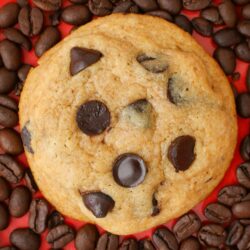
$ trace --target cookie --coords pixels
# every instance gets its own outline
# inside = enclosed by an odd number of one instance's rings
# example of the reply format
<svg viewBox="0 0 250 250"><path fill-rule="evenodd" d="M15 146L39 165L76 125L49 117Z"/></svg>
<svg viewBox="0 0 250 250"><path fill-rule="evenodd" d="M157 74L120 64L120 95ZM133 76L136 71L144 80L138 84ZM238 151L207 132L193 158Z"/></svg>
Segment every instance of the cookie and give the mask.
<svg viewBox="0 0 250 250"><path fill-rule="evenodd" d="M208 195L221 180L232 159L237 139L237 128L235 106L232 91L226 77L218 65L197 43L191 36L173 24L155 17L127 14L116 14L95 20L77 30L41 57L39 66L29 72L20 101L20 122L27 157L35 179L44 196L62 213L75 219L96 223L108 231L113 233L126 235L145 230L166 222L185 213Z"/></svg>

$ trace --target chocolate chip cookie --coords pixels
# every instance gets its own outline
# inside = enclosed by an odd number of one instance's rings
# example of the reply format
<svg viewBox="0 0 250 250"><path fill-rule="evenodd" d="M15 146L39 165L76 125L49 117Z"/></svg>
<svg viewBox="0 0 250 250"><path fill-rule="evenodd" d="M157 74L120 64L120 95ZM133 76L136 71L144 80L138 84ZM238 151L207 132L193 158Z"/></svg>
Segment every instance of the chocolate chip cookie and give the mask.
<svg viewBox="0 0 250 250"><path fill-rule="evenodd" d="M30 71L21 96L20 107L20 117L23 142L28 160L38 186L48 200L62 213L76 219L96 223L110 232L118 234L130 234L151 228L185 213L208 195L222 178L232 159L236 143L237 133L236 115L233 94L226 77L218 65L196 42L191 36L174 25L156 17L127 14L117 14L98 19L79 28L40 58L38 67Z"/></svg>

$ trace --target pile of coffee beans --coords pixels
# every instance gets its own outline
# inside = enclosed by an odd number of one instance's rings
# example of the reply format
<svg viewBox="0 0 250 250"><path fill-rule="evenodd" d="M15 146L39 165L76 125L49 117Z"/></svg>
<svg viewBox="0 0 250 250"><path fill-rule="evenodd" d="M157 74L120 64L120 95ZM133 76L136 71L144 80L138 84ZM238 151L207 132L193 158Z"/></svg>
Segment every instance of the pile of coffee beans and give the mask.
<svg viewBox="0 0 250 250"><path fill-rule="evenodd" d="M244 162L238 166L236 173L238 184L224 187L218 194L217 201L206 206L203 215L208 219L204 222L193 212L189 212L178 219L172 229L161 227L154 231L151 239L143 239L127 238L123 240L117 236L107 232L101 235L95 225L87 224L77 230L65 223L63 216L57 211L53 209L45 199L33 197L39 191L30 169L23 166L15 157L23 153L23 147L20 135L15 128L18 124L18 105L14 97L20 95L26 78L32 66L23 62L23 52L34 50L36 56L40 57L49 49L61 40L61 34L58 26L62 21L72 26L72 32L79 26L91 21L94 16L103 16L115 13L136 13L157 16L174 23L187 32L191 34L195 31L205 37L211 37L216 48L213 55L225 73L232 81L236 81L242 76L236 71L236 58L250 64L250 0L221 0L219 4L213 4L212 0L70 0L70 5L63 7L63 0L18 0L7 4L0 8L0 30L4 37L0 42L0 146L2 154L0 154L0 231L6 229L9 225L11 217L19 218L29 212L29 222L27 228L19 228L12 231L9 237L11 246L1 246L0 240L0 250L38 250L41 245L41 234L45 233L47 242L51 245L51 249L61 249L74 239L76 250L128 250L152 250L156 249L165 250L233 249L243 250L250 249L250 135L245 137L240 146L240 153ZM232 87L236 100L238 115L243 118L250 118L250 65L246 75L246 83L247 91L240 94L232 83ZM196 11L199 15L190 21L185 15L186 11Z"/></svg>

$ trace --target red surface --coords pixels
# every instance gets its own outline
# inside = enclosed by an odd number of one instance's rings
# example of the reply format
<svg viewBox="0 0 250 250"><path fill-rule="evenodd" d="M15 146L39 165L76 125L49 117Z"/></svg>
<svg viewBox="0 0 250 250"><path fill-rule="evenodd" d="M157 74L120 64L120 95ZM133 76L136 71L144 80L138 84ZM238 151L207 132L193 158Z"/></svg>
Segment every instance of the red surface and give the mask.
<svg viewBox="0 0 250 250"><path fill-rule="evenodd" d="M234 158L224 178L218 186L209 196L209 197L199 204L193 209L200 217L201 219L205 220L202 212L205 206L209 203L215 201L218 191L223 187L232 184L236 183L235 170L239 164L244 161L240 158L239 149L239 144L242 139L249 133L250 123L250 119L244 119L238 118L239 131L238 134L238 144L236 149ZM16 228L23 227L28 227L28 214L23 217L18 219L12 218L9 227L5 230L0 232L0 246L8 245L9 241L9 236L12 230ZM245 78L248 64L238 60L237 65L236 72L240 72L241 76L239 80L233 83L239 92L246 92ZM209 38L205 38L201 36L194 32L193 35L196 40L200 43L209 54L213 53L215 46L214 42ZM36 57L33 50L30 52L23 50L23 58L24 62L36 66ZM65 37L70 31L72 26L61 23L59 26L62 36ZM81 222L67 218L66 217L66 222L73 226L76 230L85 223ZM134 235L134 237L140 239L151 235L153 229ZM47 232L42 234L42 243L41 250L45 250L50 248L45 239ZM199 12L182 11L184 14L191 18L199 15ZM17 158L26 166L28 166L24 154ZM70 250L76 249L74 247L74 242L72 242L63 249ZM8 2L15 2L15 0L0 0L0 6L1 6ZM175 221L171 221L165 224L165 225L171 228ZM4 37L0 29L0 40ZM64 5L69 5L68 1L64 1ZM42 196L39 193L35 196ZM104 232L103 231L100 227L100 232ZM217 3L220 1L215 1L213 2ZM33 37L33 41L37 40Z"/></svg>

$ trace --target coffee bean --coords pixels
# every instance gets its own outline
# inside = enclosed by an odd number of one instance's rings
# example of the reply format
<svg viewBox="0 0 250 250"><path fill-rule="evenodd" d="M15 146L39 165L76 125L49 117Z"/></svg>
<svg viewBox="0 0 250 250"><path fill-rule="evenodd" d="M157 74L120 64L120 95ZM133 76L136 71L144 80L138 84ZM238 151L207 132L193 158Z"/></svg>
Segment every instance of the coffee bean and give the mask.
<svg viewBox="0 0 250 250"><path fill-rule="evenodd" d="M166 11L160 10L156 10L154 11L146 12L145 14L153 16L156 16L164 19L170 22L173 22L173 17Z"/></svg>
<svg viewBox="0 0 250 250"><path fill-rule="evenodd" d="M236 203L241 201L246 195L247 194L247 190L243 187L238 185L234 185L230 186L227 186L220 190L219 194L218 195L218 201L223 204L229 206L231 206ZM250 184L250 180L249 178L249 182Z"/></svg>
<svg viewBox="0 0 250 250"><path fill-rule="evenodd" d="M119 249L120 250L138 250L138 243L135 239L131 238L127 239L123 240L123 241L120 246Z"/></svg>
<svg viewBox="0 0 250 250"><path fill-rule="evenodd" d="M18 77L20 81L24 82L26 79L29 72L32 67L31 65L27 64L23 64L19 70L18 71Z"/></svg>
<svg viewBox="0 0 250 250"><path fill-rule="evenodd" d="M11 194L9 202L9 208L10 214L14 217L21 217L27 213L29 209L31 201L32 198L31 193L27 187L23 186L19 186L14 188Z"/></svg>
<svg viewBox="0 0 250 250"><path fill-rule="evenodd" d="M49 26L51 27L47 27L40 36L40 37L35 45L35 52L38 57L42 56L45 52L59 42L61 38L61 35L58 29L55 27Z"/></svg>
<svg viewBox="0 0 250 250"><path fill-rule="evenodd" d="M244 201L237 203L233 205L232 210L233 214L235 217L244 219L245 218L250 218L250 201Z"/></svg>
<svg viewBox="0 0 250 250"><path fill-rule="evenodd" d="M4 201L4 200L8 199L11 193L11 188L9 184L6 180L6 179L0 176L0 201Z"/></svg>
<svg viewBox="0 0 250 250"><path fill-rule="evenodd" d="M250 19L250 4L245 4L247 5L243 6L242 11L242 17L246 19Z"/></svg>
<svg viewBox="0 0 250 250"><path fill-rule="evenodd" d="M194 137L187 135L183 135L185 136L180 136L178 137L173 141L171 143L168 150L168 158L175 168L176 172L180 171L184 171L188 169L192 164L195 159L195 155L194 151L196 140Z"/></svg>
<svg viewBox="0 0 250 250"><path fill-rule="evenodd" d="M98 16L102 16L109 15L112 11L113 7L112 3L108 0L89 0L88 5L90 10L94 15Z"/></svg>
<svg viewBox="0 0 250 250"><path fill-rule="evenodd" d="M41 10L40 9L35 7L34 8L28 7L30 6L26 6L22 8L19 14L18 19L19 27L22 33L27 36L35 36L39 34L40 34L41 31L43 26L44 20L43 14Z"/></svg>
<svg viewBox="0 0 250 250"><path fill-rule="evenodd" d="M246 85L249 93L250 91L250 66L248 66L246 77Z"/></svg>
<svg viewBox="0 0 250 250"><path fill-rule="evenodd" d="M167 11L169 13L173 15L177 15L181 10L182 6L182 1L180 0L159 0L157 1L160 8Z"/></svg>
<svg viewBox="0 0 250 250"><path fill-rule="evenodd" d="M235 7L231 0L223 0L221 4L218 7L220 15L222 18L225 24L229 27L235 27L235 26L237 22L237 16Z"/></svg>
<svg viewBox="0 0 250 250"><path fill-rule="evenodd" d="M11 183L15 184L19 182L22 178L24 174L24 170L21 164L20 164L13 158L11 156L2 154L1 156L0 154L0 175L2 176Z"/></svg>
<svg viewBox="0 0 250 250"><path fill-rule="evenodd" d="M177 15L174 19L175 24L181 28L185 31L191 34L192 34L193 29L192 26L191 22L189 20L186 16L182 15Z"/></svg>
<svg viewBox="0 0 250 250"><path fill-rule="evenodd" d="M43 199L36 199L32 201L30 207L29 226L34 232L40 234L45 231L47 223L47 221L49 210L49 206L47 202Z"/></svg>
<svg viewBox="0 0 250 250"><path fill-rule="evenodd" d="M61 10L60 10L53 12L49 17L51 22L51 26L56 26L60 24L61 12Z"/></svg>
<svg viewBox="0 0 250 250"><path fill-rule="evenodd" d="M239 32L245 36L248 36L249 38L250 34L250 20L242 20L237 24L237 28Z"/></svg>
<svg viewBox="0 0 250 250"><path fill-rule="evenodd" d="M32 44L30 40L17 29L15 28L7 28L9 29L5 29L4 32L5 37L9 40L16 43L21 46L25 49L29 51L32 49Z"/></svg>
<svg viewBox="0 0 250 250"><path fill-rule="evenodd" d="M193 19L192 20L192 24L196 32L197 32L203 36L211 36L213 31L213 27L211 23L205 19L201 17L197 17Z"/></svg>
<svg viewBox="0 0 250 250"><path fill-rule="evenodd" d="M201 11L201 17L202 17L207 20L215 24L216 25L224 24L223 23L223 21L219 13L218 8L213 6L214 7L209 7Z"/></svg>
<svg viewBox="0 0 250 250"><path fill-rule="evenodd" d="M97 229L95 225L88 224L86 225L85 225L78 230L75 240L75 246L77 250L93 250L97 247L96 246L99 236L99 234Z"/></svg>
<svg viewBox="0 0 250 250"><path fill-rule="evenodd" d="M29 5L29 1L27 0L17 0L18 5L21 7L23 7Z"/></svg>
<svg viewBox="0 0 250 250"><path fill-rule="evenodd" d="M213 38L213 39L218 46L224 47L228 47L233 46L241 42L243 38L242 36L236 29L232 28L224 28L214 33Z"/></svg>
<svg viewBox="0 0 250 250"><path fill-rule="evenodd" d="M200 250L201 248L199 241L195 238L194 237L190 237L186 239L181 242L179 250Z"/></svg>
<svg viewBox="0 0 250 250"><path fill-rule="evenodd" d="M56 210L54 211L49 215L48 220L48 228L51 229L57 227L59 225L65 224L64 223L64 219L62 215L57 211Z"/></svg>
<svg viewBox="0 0 250 250"><path fill-rule="evenodd" d="M3 247L0 247L0 250L19 250L15 247L11 246L7 246Z"/></svg>
<svg viewBox="0 0 250 250"><path fill-rule="evenodd" d="M139 243L139 249L142 250L155 250L155 249L152 243L149 239L142 239L144 240L140 240Z"/></svg>
<svg viewBox="0 0 250 250"><path fill-rule="evenodd" d="M234 72L236 65L236 57L232 49L229 48L217 47L213 55L216 60L222 68L225 73L225 74L230 75Z"/></svg>
<svg viewBox="0 0 250 250"><path fill-rule="evenodd" d="M201 226L201 222L199 218L196 214L192 213L188 213L177 220L176 224L174 225L173 230L178 241L182 241L182 240L187 238L195 233L199 230Z"/></svg>
<svg viewBox="0 0 250 250"><path fill-rule="evenodd" d="M250 226L247 226L245 229L243 234L240 240L237 245L238 249L239 250L245 250L249 249L250 245Z"/></svg>
<svg viewBox="0 0 250 250"><path fill-rule="evenodd" d="M91 19L91 13L87 7L83 5L70 5L63 9L61 16L62 20L67 23L73 25L82 25L90 21Z"/></svg>
<svg viewBox="0 0 250 250"><path fill-rule="evenodd" d="M114 13L138 13L139 11L139 9L137 5L135 5L135 3L131 0L124 0L126 1L120 0L122 1L119 1L117 5L114 7L113 12Z"/></svg>
<svg viewBox="0 0 250 250"><path fill-rule="evenodd" d="M14 71L17 70L21 65L21 51L19 47L14 43L8 40L4 40L0 42L0 55L2 58L3 63L6 69Z"/></svg>
<svg viewBox="0 0 250 250"><path fill-rule="evenodd" d="M198 238L201 244L204 246L209 247L207 246L217 247L221 246L225 241L227 236L226 232L222 226L214 224L210 224L203 226L200 230L198 234Z"/></svg>
<svg viewBox="0 0 250 250"><path fill-rule="evenodd" d="M23 151L23 146L21 138L19 133L17 133L14 129L6 128L5 128L0 130L0 146L5 153L7 153L15 155L21 154Z"/></svg>
<svg viewBox="0 0 250 250"><path fill-rule="evenodd" d="M228 235L226 240L226 244L230 246L236 245L242 236L242 235L244 231L244 227L237 221L234 222L230 225Z"/></svg>
<svg viewBox="0 0 250 250"><path fill-rule="evenodd" d="M158 9L158 6L156 0L146 0L148 1L142 0L133 0L142 10L146 12L148 11L152 11Z"/></svg>
<svg viewBox="0 0 250 250"><path fill-rule="evenodd" d="M240 184L247 188L250 188L250 163L248 162L244 162L246 163L243 163L238 167L236 172L237 178ZM242 141L241 146L241 151L242 157L248 157L250 156L249 152L250 146L250 137L248 136Z"/></svg>
<svg viewBox="0 0 250 250"><path fill-rule="evenodd" d="M38 188L35 181L31 171L29 167L28 169L26 169L24 178L25 178L26 185L30 190L32 193L36 193L38 190Z"/></svg>
<svg viewBox="0 0 250 250"><path fill-rule="evenodd" d="M33 2L36 6L45 11L55 11L59 9L60 9L61 5L61 0L33 0Z"/></svg>
<svg viewBox="0 0 250 250"><path fill-rule="evenodd" d="M238 58L246 62L250 62L250 48L248 44L249 43L244 42L239 44L235 47L235 53Z"/></svg>
<svg viewBox="0 0 250 250"><path fill-rule="evenodd" d="M233 0L234 3L240 5L246 4L250 2L250 0Z"/></svg>
<svg viewBox="0 0 250 250"><path fill-rule="evenodd" d="M183 4L183 7L188 10L194 11L195 10L200 10L205 8L209 6L211 2L211 0L182 0Z"/></svg>
<svg viewBox="0 0 250 250"><path fill-rule="evenodd" d="M20 9L19 5L16 3L8 3L6 4L0 8L0 28L7 28L13 26L17 23L18 14Z"/></svg>
<svg viewBox="0 0 250 250"><path fill-rule="evenodd" d="M17 76L16 72L11 71L6 69L7 68L2 67L1 69L0 67L0 94L6 94L12 91L14 88L17 81Z"/></svg>
<svg viewBox="0 0 250 250"><path fill-rule="evenodd" d="M230 210L226 207L225 206L218 203L210 203L205 209L204 213L207 219L213 222L219 223L221 224L230 222L231 218L232 218L232 214Z"/></svg>
<svg viewBox="0 0 250 250"><path fill-rule="evenodd" d="M33 232L31 229L27 228L21 228L19 229L15 229L10 235L10 242L19 249L22 250L39 250L41 244L41 240L39 235Z"/></svg>
<svg viewBox="0 0 250 250"><path fill-rule="evenodd" d="M152 241L156 249L163 249L167 250L169 249L174 250L178 250L178 244L176 239L174 235L168 228L162 227L160 228L159 228L153 233L152 237Z"/></svg>
<svg viewBox="0 0 250 250"><path fill-rule="evenodd" d="M108 233L104 233L99 239L97 243L97 245L96 250L116 250L118 249L119 241L119 237L116 235L115 235Z"/></svg>
<svg viewBox="0 0 250 250"><path fill-rule="evenodd" d="M62 248L65 246L74 239L75 235L74 231L70 226L63 224L65 225L59 225L54 228L50 230L46 238L47 242L51 244L53 248L57 249L58 248Z"/></svg>
<svg viewBox="0 0 250 250"><path fill-rule="evenodd" d="M80 3L84 4L88 2L88 0L70 0L70 2L75 3Z"/></svg>
<svg viewBox="0 0 250 250"><path fill-rule="evenodd" d="M237 111L238 115L244 118L250 118L250 93L241 93L237 96L236 103Z"/></svg>
<svg viewBox="0 0 250 250"><path fill-rule="evenodd" d="M15 111L18 111L18 105L16 101L12 98L8 96L4 95L0 95L0 105L1 105L5 107L9 107L7 108L11 109Z"/></svg>
<svg viewBox="0 0 250 250"><path fill-rule="evenodd" d="M9 216L9 212L7 206L6 207L5 203L0 202L0 231L6 229L8 227L10 219Z"/></svg>
<svg viewBox="0 0 250 250"><path fill-rule="evenodd" d="M23 144L27 152L30 152L28 153L34 154L34 151L32 147L31 142L32 136L30 131L27 126L29 125L27 124L22 128L21 132L21 136Z"/></svg>

